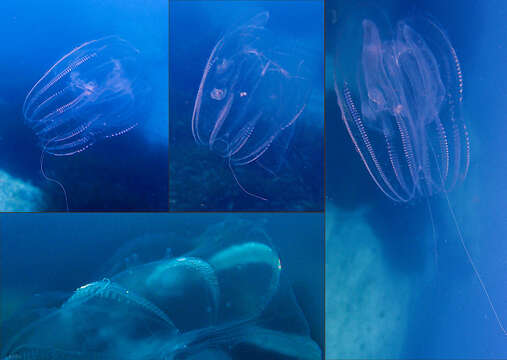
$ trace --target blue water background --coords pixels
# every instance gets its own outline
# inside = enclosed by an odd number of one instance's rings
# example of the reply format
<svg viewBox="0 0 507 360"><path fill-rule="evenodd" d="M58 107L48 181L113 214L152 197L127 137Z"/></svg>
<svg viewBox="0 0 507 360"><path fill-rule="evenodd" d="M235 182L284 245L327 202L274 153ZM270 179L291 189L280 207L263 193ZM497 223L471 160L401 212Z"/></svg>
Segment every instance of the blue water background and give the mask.
<svg viewBox="0 0 507 360"><path fill-rule="evenodd" d="M183 1L175 0L170 2L170 138L171 160L170 189L171 209L188 210L318 210L323 209L323 77L323 1ZM214 46L225 33L244 23L263 10L271 14L266 28L280 38L282 44L296 43L304 51L306 60L310 59L314 66L312 80L313 92L303 115L297 120L295 132L288 150L283 156L284 164L274 177L258 166L236 167L236 171L240 182L249 191L267 197L269 201L259 200L242 192L235 182L225 160L204 146L198 146L194 141L191 130L191 122L195 99L206 63ZM289 46L289 51L296 49Z"/></svg>
<svg viewBox="0 0 507 360"><path fill-rule="evenodd" d="M61 210L65 208L62 192L58 187L42 178L39 168L39 159L41 152L34 134L24 123L22 107L25 96L38 79L60 58L82 43L110 35L116 35L125 39L140 51L141 69L151 90L151 101L139 120L140 126L126 135L100 142L81 154L57 158L46 155L45 166L46 172L63 183L68 191L72 210L144 210L167 209L168 183L168 109L167 105L168 91L168 2L159 0L135 0L126 2L114 0L50 0L42 2L34 0L21 1L7 0L2 3L0 30L4 38L0 63L0 74L2 81L0 87L0 168L15 177L40 187L46 195L46 209Z"/></svg>
<svg viewBox="0 0 507 360"><path fill-rule="evenodd" d="M437 234L438 266L433 259L434 245L427 204L423 201L406 205L395 204L386 199L370 178L354 149L340 117L332 85L332 65L334 53L329 50L336 40L336 35L332 30L333 10L342 15L344 11L361 12L360 6L346 2L329 0L326 9L326 43L328 47L326 68L327 193L328 201L346 211L369 207L368 221L383 244L381 256L389 262L394 277L399 272L413 276L414 291L420 294L410 305L407 333L402 335L406 340L401 354L388 353L378 354L377 358L430 358L434 359L455 358L507 358L507 339L500 331L478 282L459 242L445 198L441 196L431 200ZM463 69L465 102L464 115L471 134L471 168L465 183L460 185L449 195L466 243L494 302L500 318L507 322L507 244L505 240L507 232L507 160L505 152L505 136L507 132L507 77L505 71L507 60L507 4L503 1L421 1L408 2L396 1L377 1L372 3L395 21L403 16L430 14L443 26L455 48Z"/></svg>

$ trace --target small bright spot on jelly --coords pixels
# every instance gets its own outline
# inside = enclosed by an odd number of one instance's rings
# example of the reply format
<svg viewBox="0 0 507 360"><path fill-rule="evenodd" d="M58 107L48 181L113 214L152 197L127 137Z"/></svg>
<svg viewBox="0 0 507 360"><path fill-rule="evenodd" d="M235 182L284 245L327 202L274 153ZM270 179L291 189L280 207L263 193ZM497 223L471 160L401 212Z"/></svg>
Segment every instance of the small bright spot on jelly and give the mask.
<svg viewBox="0 0 507 360"><path fill-rule="evenodd" d="M90 286L92 284L90 283L88 284L86 284L82 286L77 289L78 290L84 289Z"/></svg>
<svg viewBox="0 0 507 360"><path fill-rule="evenodd" d="M223 99L225 99L224 98L226 94L226 90L214 88L211 92L210 95L212 99L219 101Z"/></svg>
<svg viewBox="0 0 507 360"><path fill-rule="evenodd" d="M185 261L186 259L187 258L184 257L176 259L176 261L181 262Z"/></svg>
<svg viewBox="0 0 507 360"><path fill-rule="evenodd" d="M247 95L247 92L243 92L245 91L241 92L240 93L240 97L243 97Z"/></svg>
<svg viewBox="0 0 507 360"><path fill-rule="evenodd" d="M91 92L93 92L95 89L95 84L93 82L89 82L84 85L85 89Z"/></svg>

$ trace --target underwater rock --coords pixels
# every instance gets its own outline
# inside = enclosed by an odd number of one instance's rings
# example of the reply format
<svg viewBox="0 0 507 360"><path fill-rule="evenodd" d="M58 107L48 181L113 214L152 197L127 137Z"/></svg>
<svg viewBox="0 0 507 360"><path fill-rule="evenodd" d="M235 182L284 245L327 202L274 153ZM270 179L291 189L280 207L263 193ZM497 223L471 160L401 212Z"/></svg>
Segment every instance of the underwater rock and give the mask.
<svg viewBox="0 0 507 360"><path fill-rule="evenodd" d="M43 194L40 189L26 182L24 182L20 179L13 177L0 169L0 211L5 212L13 212L20 211L22 212L39 211L44 208Z"/></svg>
<svg viewBox="0 0 507 360"><path fill-rule="evenodd" d="M413 288L410 276L393 270L382 253L382 244L361 212L347 213L327 204L326 220L326 358L398 358L403 348L409 317L409 305Z"/></svg>

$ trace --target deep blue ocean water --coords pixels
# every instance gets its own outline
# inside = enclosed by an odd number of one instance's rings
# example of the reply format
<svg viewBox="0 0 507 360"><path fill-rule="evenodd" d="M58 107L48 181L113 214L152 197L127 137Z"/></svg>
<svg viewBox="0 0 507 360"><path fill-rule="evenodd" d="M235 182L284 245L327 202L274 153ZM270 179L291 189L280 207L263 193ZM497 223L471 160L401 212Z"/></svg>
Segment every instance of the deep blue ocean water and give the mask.
<svg viewBox="0 0 507 360"><path fill-rule="evenodd" d="M498 326L458 239L444 195L433 197L430 202L435 221L436 236L432 236L432 226L426 201L398 205L387 199L374 184L354 150L339 114L332 83L333 45L337 41L333 23L337 18L345 21L347 12L358 13L364 10L361 6L377 8L393 21L411 15L429 15L438 21L447 33L460 60L464 75L464 116L471 135L471 166L467 179L448 194L465 242L490 294L500 318L505 322L507 318L507 284L505 275L507 271L507 245L504 237L507 232L506 199L507 164L504 149L506 129L505 72L507 29L505 22L506 4L501 1L413 1L409 2L391 1L356 3L328 1L326 7L327 82L326 90L327 182L326 190L328 209L334 205L335 213L328 212L327 219L332 222L337 213L351 214L359 210L365 211L363 227L372 229L374 236L371 241L379 250L370 266L385 266L385 278L372 273L375 292L370 297L388 295L377 306L390 306L387 314L372 315L368 358L507 358L507 339ZM332 253L327 251L327 287L340 271ZM359 245L355 248L351 239L337 238L328 233L328 245L342 243L352 254L362 250ZM344 349L329 346L333 339L326 337L329 358L354 357ZM338 325L337 318L326 317L327 330ZM354 302L354 288L341 294ZM385 320L389 314L405 314L390 321ZM327 291L328 302L340 295ZM365 313L374 313L376 308L364 308ZM360 333L351 320L351 331ZM345 229L350 223L345 222L340 225ZM398 346L381 346L394 343Z"/></svg>
<svg viewBox="0 0 507 360"><path fill-rule="evenodd" d="M15 178L40 188L44 195L43 204L33 210L66 210L63 195L59 187L43 179L40 173L39 164L41 149L37 144L37 139L29 127L24 124L22 109L23 102L29 90L42 75L63 56L83 43L111 35L116 35L126 40L140 51L141 72L151 91L150 102L138 117L139 126L125 135L102 141L80 154L56 158L47 154L44 163L44 168L49 176L58 180L66 187L69 197L71 210L152 210L167 209L168 147L167 67L168 57L168 3L161 1L131 1L127 3L115 1L67 1L51 0L44 3L29 1L7 1L2 4L2 20L0 28L6 40L4 45L0 62L0 73L3 79L0 89L0 112L3 120L0 125L0 169Z"/></svg>
<svg viewBox="0 0 507 360"><path fill-rule="evenodd" d="M290 12L287 4L277 1L176 1L170 2L170 89L170 132L171 168L170 185L171 209L180 210L321 210L323 206L323 143L322 139L323 121L322 105L323 101L323 4L317 1L297 1L290 4ZM255 15L265 11L269 12L269 20L266 27L271 33L270 37L276 38L275 44L296 57L301 56L310 66L312 93L305 110L296 122L293 136L287 151L276 154L282 159L280 169L273 175L258 165L240 166L235 167L239 181L246 190L265 197L269 201L262 201L243 192L235 181L225 159L210 151L208 147L196 144L192 135L191 123L195 100L207 61L215 45L225 34L246 22ZM266 105L258 104L260 109Z"/></svg>

